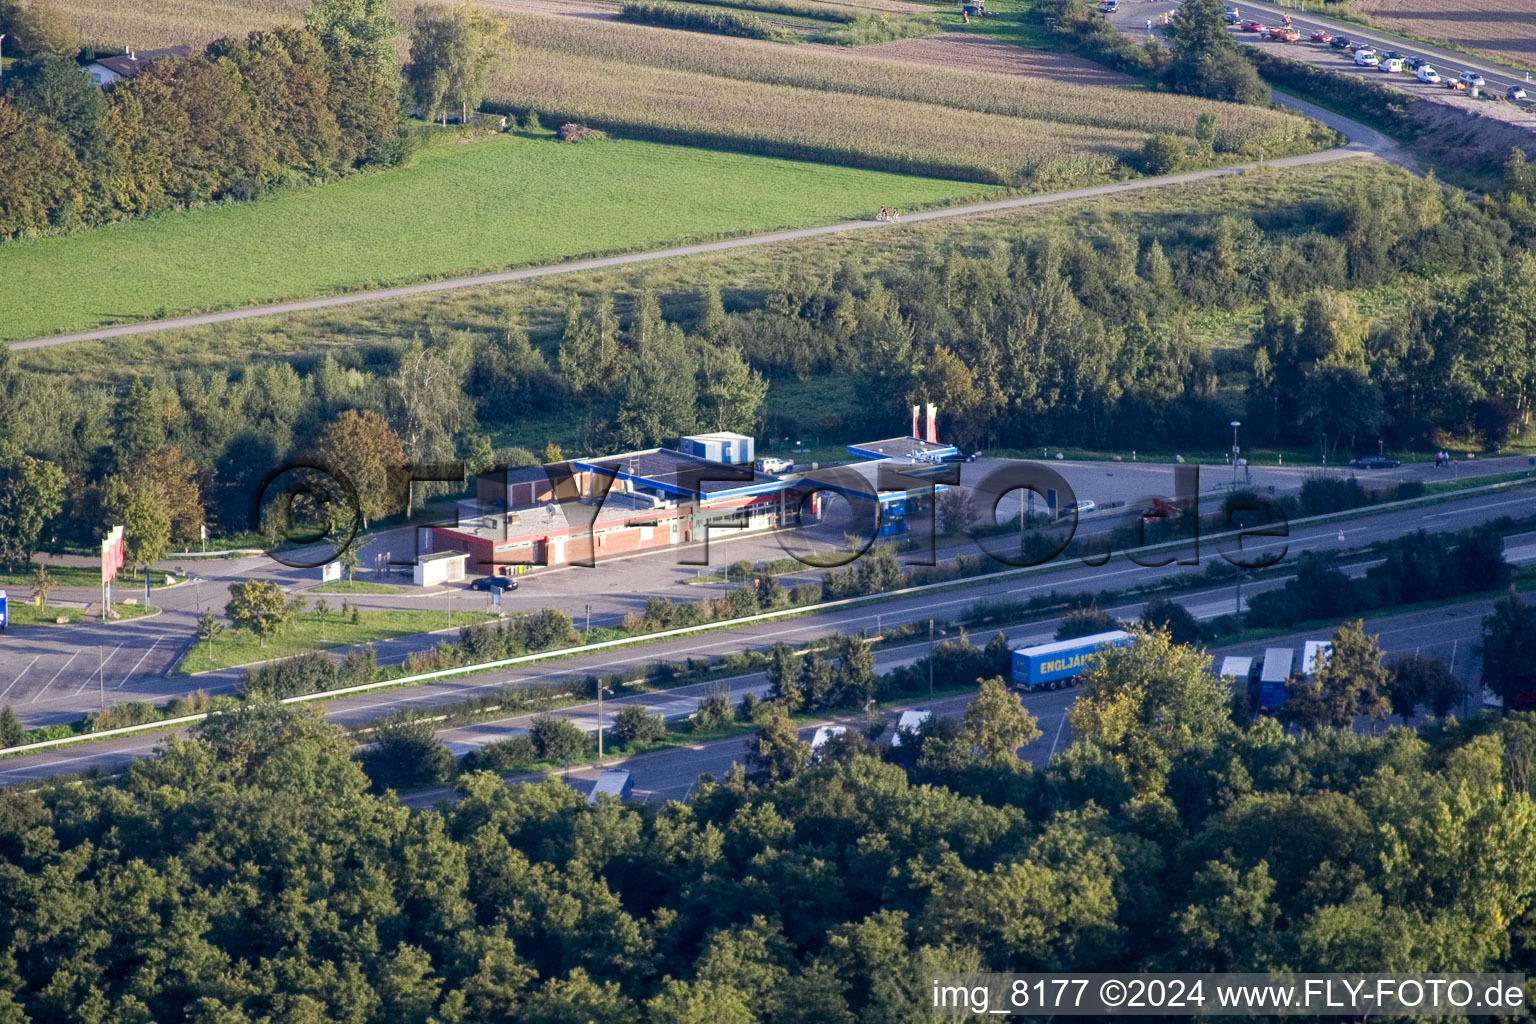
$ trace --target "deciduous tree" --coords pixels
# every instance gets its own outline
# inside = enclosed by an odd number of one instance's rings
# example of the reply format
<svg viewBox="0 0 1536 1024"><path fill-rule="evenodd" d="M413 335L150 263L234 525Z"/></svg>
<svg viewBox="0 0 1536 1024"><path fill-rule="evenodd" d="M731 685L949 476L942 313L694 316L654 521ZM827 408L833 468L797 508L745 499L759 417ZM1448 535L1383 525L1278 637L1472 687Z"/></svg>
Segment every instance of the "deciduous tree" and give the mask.
<svg viewBox="0 0 1536 1024"><path fill-rule="evenodd" d="M264 645L266 639L279 633L290 621L292 610L278 583L264 580L246 580L230 585L231 597L225 608L225 615L236 628L245 628L258 637L259 644Z"/></svg>
<svg viewBox="0 0 1536 1024"><path fill-rule="evenodd" d="M399 485L407 460L402 442L382 416L370 410L348 410L341 413L322 430L315 443L317 461L343 474L355 489L364 528L373 520L393 514L402 507L405 495Z"/></svg>
<svg viewBox="0 0 1536 1024"><path fill-rule="evenodd" d="M1228 684L1209 671L1210 656L1174 642L1163 631L1137 632L1137 642L1101 653L1097 662L1079 677L1082 695L1067 713L1074 735L1105 748L1122 767L1128 780L1142 790L1159 788L1174 758L1184 751L1203 748L1233 727L1228 711L1230 692Z"/></svg>
<svg viewBox="0 0 1536 1024"><path fill-rule="evenodd" d="M1019 748L1040 737L1035 718L1024 709L1018 695L1010 692L1002 677L980 680L979 695L968 704L963 716L964 736L980 751L983 758L990 761L1015 757Z"/></svg>
<svg viewBox="0 0 1536 1024"><path fill-rule="evenodd" d="M0 561L13 568L28 564L46 524L63 509L66 482L63 472L53 464L24 454L13 445L0 439Z"/></svg>
<svg viewBox="0 0 1536 1024"><path fill-rule="evenodd" d="M450 8L427 4L417 8L411 43L411 60L405 71L418 103L429 118L446 120L449 109L457 109L462 122L477 108L483 96L492 70L498 62L509 58L507 23L470 3Z"/></svg>

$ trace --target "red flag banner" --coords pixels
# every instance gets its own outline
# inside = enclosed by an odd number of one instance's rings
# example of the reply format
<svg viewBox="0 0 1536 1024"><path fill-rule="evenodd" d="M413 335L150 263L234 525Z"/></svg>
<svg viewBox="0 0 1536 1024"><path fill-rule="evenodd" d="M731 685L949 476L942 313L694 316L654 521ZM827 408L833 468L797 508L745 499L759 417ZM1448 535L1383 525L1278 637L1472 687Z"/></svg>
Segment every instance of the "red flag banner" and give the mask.
<svg viewBox="0 0 1536 1024"><path fill-rule="evenodd" d="M124 526L118 525L112 529L102 543L102 582L104 586L112 580L124 564Z"/></svg>

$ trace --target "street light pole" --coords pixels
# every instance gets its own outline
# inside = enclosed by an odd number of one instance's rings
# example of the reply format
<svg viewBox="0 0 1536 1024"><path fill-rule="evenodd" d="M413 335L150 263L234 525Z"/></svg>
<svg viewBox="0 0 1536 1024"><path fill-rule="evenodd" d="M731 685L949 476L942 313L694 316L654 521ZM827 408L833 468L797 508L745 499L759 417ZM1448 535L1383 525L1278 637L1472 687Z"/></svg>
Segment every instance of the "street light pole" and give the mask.
<svg viewBox="0 0 1536 1024"><path fill-rule="evenodd" d="M1232 457L1233 479L1233 489L1236 490L1238 476L1237 472L1238 466L1239 447L1238 442L1238 429L1241 425L1240 421L1233 420L1229 423L1233 431Z"/></svg>
<svg viewBox="0 0 1536 1024"><path fill-rule="evenodd" d="M931 617L928 622L929 634L928 673L929 691L930 699L932 699L934 692L934 621Z"/></svg>
<svg viewBox="0 0 1536 1024"><path fill-rule="evenodd" d="M600 761L603 756L603 730L604 722L602 705L604 686L600 678L597 684L598 719L597 726L598 756Z"/></svg>
<svg viewBox="0 0 1536 1024"><path fill-rule="evenodd" d="M584 632L589 635L590 631L590 622L591 606L589 602L585 607L586 611L585 626Z"/></svg>

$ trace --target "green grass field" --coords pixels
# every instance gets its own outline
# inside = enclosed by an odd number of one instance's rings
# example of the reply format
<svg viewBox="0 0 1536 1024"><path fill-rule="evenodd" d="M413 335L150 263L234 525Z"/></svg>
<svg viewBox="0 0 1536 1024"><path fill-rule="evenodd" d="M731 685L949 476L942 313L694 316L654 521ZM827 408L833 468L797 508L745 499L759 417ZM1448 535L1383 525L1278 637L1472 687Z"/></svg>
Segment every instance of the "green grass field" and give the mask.
<svg viewBox="0 0 1536 1024"><path fill-rule="evenodd" d="M359 610L359 622L354 623L333 606L330 614L323 618L311 611L298 615L282 633L261 643L255 635L244 629L227 628L212 641L200 640L193 644L176 668L177 674L186 674L286 657L318 650L376 642L400 636L450 628L449 613L415 609L383 610ZM491 614L473 612L453 612L452 627L495 619Z"/></svg>
<svg viewBox="0 0 1536 1024"><path fill-rule="evenodd" d="M599 252L657 247L681 240L811 225L872 216L881 204L906 209L976 194L984 187L968 183L634 141L563 144L546 137L500 135L483 142L429 146L404 167L246 203L219 204L64 236L0 245L0 279L16 283L0 307L0 339L9 340L195 310L226 308L383 282L395 283L474 270L532 264Z"/></svg>
<svg viewBox="0 0 1536 1024"><path fill-rule="evenodd" d="M406 592L404 587L382 584L360 580L342 581L322 584L310 589L309 594L328 594L332 593L347 594L394 595Z"/></svg>

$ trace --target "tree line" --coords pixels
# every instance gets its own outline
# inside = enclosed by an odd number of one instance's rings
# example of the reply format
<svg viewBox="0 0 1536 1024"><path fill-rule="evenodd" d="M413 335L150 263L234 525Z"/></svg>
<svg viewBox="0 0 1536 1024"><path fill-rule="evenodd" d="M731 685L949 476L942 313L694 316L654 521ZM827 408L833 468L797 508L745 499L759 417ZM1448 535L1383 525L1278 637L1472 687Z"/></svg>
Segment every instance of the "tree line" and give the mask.
<svg viewBox="0 0 1536 1024"><path fill-rule="evenodd" d="M800 260L763 286L573 295L549 310L500 305L476 322L410 314L391 331L400 338L228 369L187 369L97 389L22 370L0 351L0 437L65 474L63 489L20 471L17 453L0 454L11 480L31 478L17 507L62 508L39 524L0 524L0 557L58 539L82 543L107 510L139 521L148 553L196 540L203 519L220 535L245 533L260 478L287 459L318 454L347 469L370 522L404 505L385 468L401 461L464 461L471 471L549 461L562 454L493 445L493 431L558 419L575 454L649 447L699 429L854 438L905 421L909 404L934 400L943 411L946 440L973 447L1219 448L1234 414L1263 442L1321 447L1335 457L1476 435L1494 448L1527 425L1536 375L1536 320L1525 250L1536 236L1529 168L1512 159L1509 193L1474 204L1433 183L1382 172L1332 193L1248 215L1196 214L1143 226L1115 218L1070 233L1053 225L975 244L922 245L875 268L850 261ZM858 381L859 402L807 412L772 406L772 385L815 377ZM1261 318L1247 347L1211 350L1190 328L1199 312L1249 310L1259 303ZM1410 296L1402 310L1371 319L1340 289L1400 285Z"/></svg>
<svg viewBox="0 0 1536 1024"><path fill-rule="evenodd" d="M1011 744L1034 733L1017 700L984 686L967 717L912 734L895 750L872 751L857 738L827 746L815 763L772 712L739 770L701 782L689 804L594 806L559 780L508 787L489 772L463 775L457 804L407 812L391 793L373 794L348 737L310 708L258 705L217 717L117 778L0 792L0 970L0 1015L37 1024L144 1020L536 1024L708 1021L729 1024L916 1020L932 971L1016 970L1207 971L1445 969L1530 972L1536 871L1531 788L1536 776L1536 722L1523 715L1447 719L1373 736L1327 726L1289 734L1273 719L1237 723L1205 656L1154 636L1110 656L1084 677L1069 748L1041 769L1018 760ZM553 751L563 729L548 725L540 739Z"/></svg>
<svg viewBox="0 0 1536 1024"><path fill-rule="evenodd" d="M270 189L334 177L366 166L396 162L400 156L399 65L392 46L396 27L381 4L317 0L304 28L284 27L216 41L197 54L146 61L135 75L98 88L80 68L68 46L24 30L21 39L31 52L7 70L0 99L0 240L26 237L224 199L253 199ZM27 13L0 14L0 20L22 21Z"/></svg>

